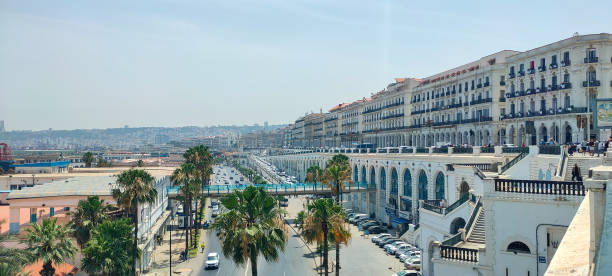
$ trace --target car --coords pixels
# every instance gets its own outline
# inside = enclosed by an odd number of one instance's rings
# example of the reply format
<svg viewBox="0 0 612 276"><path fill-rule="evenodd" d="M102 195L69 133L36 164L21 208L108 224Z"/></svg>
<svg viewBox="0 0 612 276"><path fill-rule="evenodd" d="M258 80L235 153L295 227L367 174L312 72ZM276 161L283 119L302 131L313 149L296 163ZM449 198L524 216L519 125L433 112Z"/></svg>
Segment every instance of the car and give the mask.
<svg viewBox="0 0 612 276"><path fill-rule="evenodd" d="M421 262L420 257L419 258L409 259L407 259L404 263L404 267L407 269L413 269L420 270L421 266Z"/></svg>
<svg viewBox="0 0 612 276"><path fill-rule="evenodd" d="M369 235L370 234L377 234L385 232L385 228L384 230L383 228L379 226L376 226L368 228Z"/></svg>
<svg viewBox="0 0 612 276"><path fill-rule="evenodd" d="M375 243L376 241L386 237L390 237L392 235L387 233L383 233L381 234L380 234L372 238L371 237L371 241Z"/></svg>
<svg viewBox="0 0 612 276"><path fill-rule="evenodd" d="M368 225L363 227L362 230L369 230L374 227L380 227L380 224L378 223L373 223L375 224Z"/></svg>
<svg viewBox="0 0 612 276"><path fill-rule="evenodd" d="M404 244L399 244L395 246L391 249L389 249L389 253L397 256L396 253L397 252L404 249L409 248L410 246L409 244L403 243Z"/></svg>
<svg viewBox="0 0 612 276"><path fill-rule="evenodd" d="M394 253L397 249L397 247L402 245L407 244L403 241L397 241L399 242L390 243L392 244L387 244L384 248L386 252L386 253L390 254L394 254Z"/></svg>
<svg viewBox="0 0 612 276"><path fill-rule="evenodd" d="M404 270L397 273L392 274L392 276L421 276L421 275L418 271L414 270Z"/></svg>
<svg viewBox="0 0 612 276"><path fill-rule="evenodd" d="M205 269L218 269L219 267L220 262L219 258L219 254L215 252L214 252L207 254L206 264Z"/></svg>
<svg viewBox="0 0 612 276"><path fill-rule="evenodd" d="M368 217L366 216L362 217L358 217L357 219L354 219L353 223L354 225L358 225L360 222L368 220Z"/></svg>
<svg viewBox="0 0 612 276"><path fill-rule="evenodd" d="M368 221L364 222L359 225L359 229L361 230L365 230L369 228L369 227L374 225L378 225L378 223L374 221Z"/></svg>
<svg viewBox="0 0 612 276"><path fill-rule="evenodd" d="M415 248L411 245L409 244L406 246L398 247L395 253L396 257L399 258L401 254L411 255L409 254L413 252L419 250Z"/></svg>
<svg viewBox="0 0 612 276"><path fill-rule="evenodd" d="M378 245L387 241L388 240L396 238L393 236L386 236L388 237L384 237L376 241L377 246Z"/></svg>
<svg viewBox="0 0 612 276"><path fill-rule="evenodd" d="M421 258L420 251L416 251L418 252L409 252L402 254L401 254L399 258L401 262L404 262L409 259L419 258L419 259ZM415 255L412 255L413 254Z"/></svg>
<svg viewBox="0 0 612 276"><path fill-rule="evenodd" d="M384 243L379 244L379 247L384 248L385 248L386 245L395 243L396 242L402 242L402 240L398 238L391 238L393 239L388 239L383 242Z"/></svg>

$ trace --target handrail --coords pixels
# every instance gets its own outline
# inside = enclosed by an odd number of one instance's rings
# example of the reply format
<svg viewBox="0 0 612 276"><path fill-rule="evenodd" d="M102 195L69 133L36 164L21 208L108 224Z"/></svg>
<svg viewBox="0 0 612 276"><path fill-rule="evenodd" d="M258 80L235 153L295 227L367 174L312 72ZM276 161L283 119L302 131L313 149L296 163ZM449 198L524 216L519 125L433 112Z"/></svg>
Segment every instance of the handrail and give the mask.
<svg viewBox="0 0 612 276"><path fill-rule="evenodd" d="M560 161L560 165L557 169L555 176L559 176L562 177L564 176L565 168L565 164L568 157L567 153L564 151L562 151L562 155Z"/></svg>
<svg viewBox="0 0 612 276"><path fill-rule="evenodd" d="M461 261L472 262L478 263L478 250L476 249L465 248L449 246L442 245L440 248L440 254L441 258Z"/></svg>
<svg viewBox="0 0 612 276"><path fill-rule="evenodd" d="M470 195L471 194L467 193L462 195L459 199L449 206L447 207L443 207L439 205L438 206L439 202L438 200L429 200L423 201L423 203L422 207L427 210L443 215L446 215L453 211L453 210L457 208L470 199Z"/></svg>
<svg viewBox="0 0 612 276"><path fill-rule="evenodd" d="M531 194L561 195L585 196L585 188L582 182L566 181L529 180L507 179L495 179L494 182L496 192L520 193Z"/></svg>
<svg viewBox="0 0 612 276"><path fill-rule="evenodd" d="M502 167L502 173L503 173L511 167L517 163L521 160L526 156L529 154L525 152L522 152L513 159L504 165Z"/></svg>
<svg viewBox="0 0 612 276"><path fill-rule="evenodd" d="M463 241L462 238L462 234L463 233L459 232L457 233L446 240L442 242L442 245L447 246L453 246Z"/></svg>
<svg viewBox="0 0 612 276"><path fill-rule="evenodd" d="M466 230L466 239L471 230L471 228L475 221L479 210L481 209L482 205L480 201L482 197L478 197L476 203L476 204L465 227L464 229Z"/></svg>

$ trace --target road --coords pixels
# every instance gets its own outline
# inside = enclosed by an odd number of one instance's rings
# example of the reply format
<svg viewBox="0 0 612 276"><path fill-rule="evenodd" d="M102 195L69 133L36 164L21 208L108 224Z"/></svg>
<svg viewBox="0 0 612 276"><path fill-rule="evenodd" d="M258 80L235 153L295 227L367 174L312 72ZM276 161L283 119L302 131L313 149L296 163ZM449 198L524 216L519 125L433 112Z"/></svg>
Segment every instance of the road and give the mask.
<svg viewBox="0 0 612 276"><path fill-rule="evenodd" d="M261 256L258 260L258 271L259 275L283 275L309 276L316 275L314 259L308 257L310 252L296 233L289 227L289 237L284 252L279 253L279 259L275 262L268 262ZM250 264L237 265L229 258L225 257L222 253L221 246L215 231L211 230L206 230L203 237L205 240L205 253L189 261L195 265L191 266L194 270L191 275L234 275L239 276L250 275L251 269ZM223 185L225 180L231 176L235 179L240 177L239 172L231 167L223 166L214 167L215 175L221 176L215 180L213 185ZM220 256L220 268L215 270L204 270L204 264L206 255L212 252L217 252ZM291 207L295 206L301 208L301 201L294 199L290 203ZM211 221L210 214L210 209L207 209L206 219ZM246 181L242 183L246 185Z"/></svg>

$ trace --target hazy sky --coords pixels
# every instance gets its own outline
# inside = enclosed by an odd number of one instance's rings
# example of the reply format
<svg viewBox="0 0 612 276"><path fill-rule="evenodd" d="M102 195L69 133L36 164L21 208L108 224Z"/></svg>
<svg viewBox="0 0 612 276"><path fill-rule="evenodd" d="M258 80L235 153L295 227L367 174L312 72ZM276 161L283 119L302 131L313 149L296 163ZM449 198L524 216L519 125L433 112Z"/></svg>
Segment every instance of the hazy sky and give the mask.
<svg viewBox="0 0 612 276"><path fill-rule="evenodd" d="M398 77L425 77L504 49L525 50L570 37L575 31L582 34L612 32L612 1L402 1L275 1L261 0L229 1L172 0L162 1L14 1L0 0L0 120L5 120L7 129L47 129L101 128L129 126L166 126L269 123L289 123L305 112L327 110L336 104L361 98L381 89Z"/></svg>

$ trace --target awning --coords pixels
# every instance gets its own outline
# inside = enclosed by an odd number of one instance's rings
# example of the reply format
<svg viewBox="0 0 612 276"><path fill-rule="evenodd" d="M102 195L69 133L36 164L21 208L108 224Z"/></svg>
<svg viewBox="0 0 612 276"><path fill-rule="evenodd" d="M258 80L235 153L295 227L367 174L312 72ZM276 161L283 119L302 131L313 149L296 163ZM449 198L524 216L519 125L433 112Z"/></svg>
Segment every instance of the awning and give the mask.
<svg viewBox="0 0 612 276"><path fill-rule="evenodd" d="M399 217L392 219L392 223L401 224L405 224L410 222L409 220Z"/></svg>

